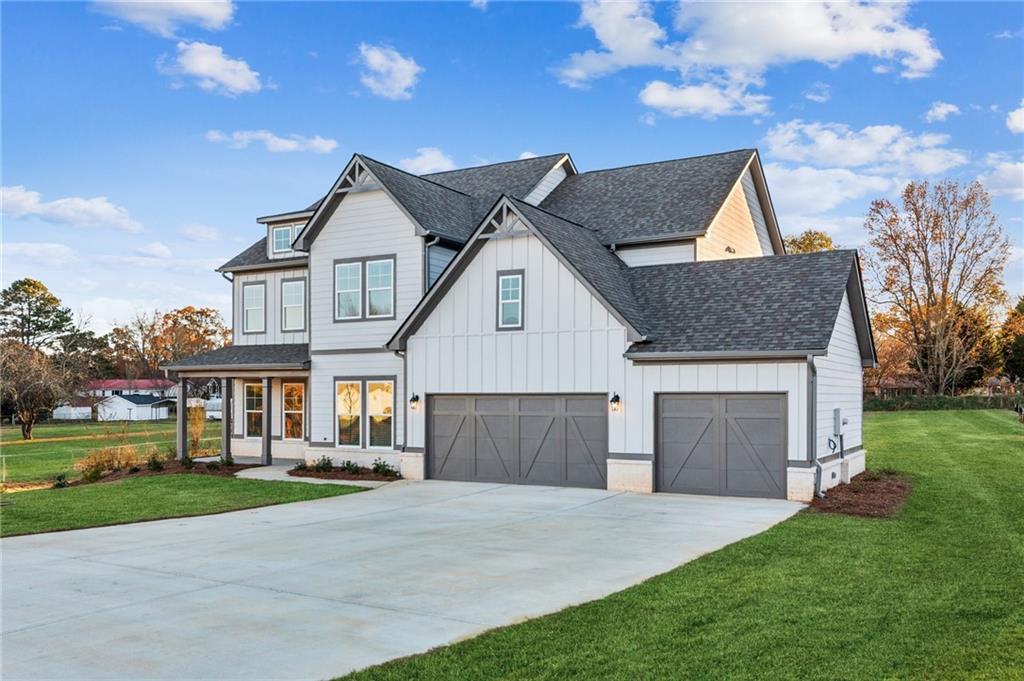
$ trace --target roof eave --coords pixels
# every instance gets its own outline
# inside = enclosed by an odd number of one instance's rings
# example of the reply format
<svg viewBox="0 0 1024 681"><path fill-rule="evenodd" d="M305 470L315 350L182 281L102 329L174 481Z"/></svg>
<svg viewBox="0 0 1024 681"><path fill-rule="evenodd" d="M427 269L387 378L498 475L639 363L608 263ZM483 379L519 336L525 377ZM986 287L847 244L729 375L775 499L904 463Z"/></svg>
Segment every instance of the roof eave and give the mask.
<svg viewBox="0 0 1024 681"><path fill-rule="evenodd" d="M296 258L283 259L279 262L272 261L267 263L262 263L250 265L243 265L232 267L223 266L215 270L216 272L229 273L234 272L288 269L305 266L308 266L308 257Z"/></svg>
<svg viewBox="0 0 1024 681"><path fill-rule="evenodd" d="M223 363L203 365L168 365L158 367L164 371L185 372L233 371L244 371L265 370L269 371L292 370L308 370L310 366L310 361L295 363L276 363L270 364L266 363L256 364L227 364Z"/></svg>
<svg viewBox="0 0 1024 681"><path fill-rule="evenodd" d="M257 217L255 222L262 224L268 224L271 222L275 222L303 218L307 219L313 215L315 211L309 210L304 211L298 211Z"/></svg>
<svg viewBox="0 0 1024 681"><path fill-rule="evenodd" d="M809 356L824 356L828 349L820 348L818 349L776 350L729 351L706 352L702 351L628 351L623 354L625 358L638 362L647 361L702 362L711 361L764 360L771 361L784 359L805 360Z"/></svg>

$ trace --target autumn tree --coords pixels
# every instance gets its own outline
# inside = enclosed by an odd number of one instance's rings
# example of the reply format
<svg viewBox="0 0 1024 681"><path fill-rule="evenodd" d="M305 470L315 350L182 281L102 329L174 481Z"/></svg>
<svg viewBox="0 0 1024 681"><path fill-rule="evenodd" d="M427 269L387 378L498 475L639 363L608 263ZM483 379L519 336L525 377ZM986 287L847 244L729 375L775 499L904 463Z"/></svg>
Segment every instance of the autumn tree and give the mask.
<svg viewBox="0 0 1024 681"><path fill-rule="evenodd" d="M50 349L55 345L60 337L74 327L72 313L42 282L28 277L14 282L0 293L0 333L3 337L16 340L25 345L35 349Z"/></svg>
<svg viewBox="0 0 1024 681"><path fill-rule="evenodd" d="M229 342L232 333L224 323L219 312L212 308L199 308L189 306L174 310L163 315L160 322L159 332L155 340L155 351L162 363L169 363L187 357L221 347Z"/></svg>
<svg viewBox="0 0 1024 681"><path fill-rule="evenodd" d="M23 439L31 441L33 428L40 416L51 411L72 394L64 377L50 357L41 351L17 340L6 339L0 342L0 374L4 378L0 384L3 401L11 406L20 424Z"/></svg>
<svg viewBox="0 0 1024 681"><path fill-rule="evenodd" d="M1024 382L1024 295L1018 299L1016 306L1010 310L1000 329L999 338L999 350L1002 362L1003 373L1015 382Z"/></svg>
<svg viewBox="0 0 1024 681"><path fill-rule="evenodd" d="M818 230L808 229L797 235L792 235L785 237L784 242L787 253L807 253L836 250L838 247L827 233Z"/></svg>
<svg viewBox="0 0 1024 681"><path fill-rule="evenodd" d="M1006 298L1001 279L1009 253L1009 242L991 206L991 199L979 181L964 186L954 180L935 183L911 182L906 186L897 205L883 198L872 203L865 224L869 237L868 270L872 278L874 301L900 322L895 328L901 339L914 350L911 362L928 389L935 393L950 394L963 384L968 371L982 364L989 339L973 331L980 321L990 321L997 306Z"/></svg>
<svg viewBox="0 0 1024 681"><path fill-rule="evenodd" d="M882 392L886 386L891 386L902 381L917 380L918 376L911 366L914 348L905 341L906 334L895 328L901 323L895 316L883 313L875 313L872 317L871 323L876 351L877 367L864 369L864 382L866 387L875 388Z"/></svg>

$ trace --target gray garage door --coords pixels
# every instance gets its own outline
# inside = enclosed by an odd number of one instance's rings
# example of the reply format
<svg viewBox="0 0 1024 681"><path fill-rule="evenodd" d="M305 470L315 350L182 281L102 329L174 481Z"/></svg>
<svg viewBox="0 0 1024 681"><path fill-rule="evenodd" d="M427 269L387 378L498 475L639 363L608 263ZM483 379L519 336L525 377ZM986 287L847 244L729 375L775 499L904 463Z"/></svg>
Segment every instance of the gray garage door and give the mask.
<svg viewBox="0 0 1024 681"><path fill-rule="evenodd" d="M603 396L575 395L447 395L428 397L427 467L429 477L437 479L606 488L607 434L607 398Z"/></svg>
<svg viewBox="0 0 1024 681"><path fill-rule="evenodd" d="M656 449L656 487L658 491L731 496L786 497L786 428L785 397L777 395L733 394L663 395L658 398L658 429Z"/></svg>

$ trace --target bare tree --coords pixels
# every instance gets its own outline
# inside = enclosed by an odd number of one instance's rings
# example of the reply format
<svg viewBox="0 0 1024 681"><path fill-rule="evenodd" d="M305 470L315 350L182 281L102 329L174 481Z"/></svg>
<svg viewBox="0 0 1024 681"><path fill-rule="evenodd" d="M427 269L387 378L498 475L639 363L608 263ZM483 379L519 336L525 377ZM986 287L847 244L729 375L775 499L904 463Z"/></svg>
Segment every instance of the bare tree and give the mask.
<svg viewBox="0 0 1024 681"><path fill-rule="evenodd" d="M20 424L23 439L31 441L33 428L41 414L51 411L72 394L53 360L41 351L14 340L0 341L0 389L4 400L11 405Z"/></svg>
<svg viewBox="0 0 1024 681"><path fill-rule="evenodd" d="M873 201L865 225L869 234L868 269L873 278L875 302L899 321L892 327L913 351L911 362L930 391L948 395L960 384L967 371L980 365L987 340L970 330L980 319L989 320L1005 296L1001 278L1009 255L1009 242L991 207L990 197L978 181L965 186L952 180L933 184L912 181L904 189L899 207L884 199Z"/></svg>

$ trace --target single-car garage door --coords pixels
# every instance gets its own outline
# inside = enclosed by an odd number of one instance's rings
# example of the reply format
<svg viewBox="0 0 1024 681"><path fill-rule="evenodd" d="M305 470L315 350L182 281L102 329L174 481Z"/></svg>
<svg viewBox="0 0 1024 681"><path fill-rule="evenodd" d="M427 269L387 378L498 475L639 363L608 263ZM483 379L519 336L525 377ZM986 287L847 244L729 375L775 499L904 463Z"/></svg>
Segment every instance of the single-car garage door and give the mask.
<svg viewBox="0 0 1024 681"><path fill-rule="evenodd" d="M784 396L771 394L688 394L659 396L657 413L658 429L656 448L656 491L698 494L786 498L786 404Z"/></svg>
<svg viewBox="0 0 1024 681"><path fill-rule="evenodd" d="M443 480L476 481L605 488L608 432L606 396L570 395L438 395L428 397L427 465L429 477Z"/></svg>

